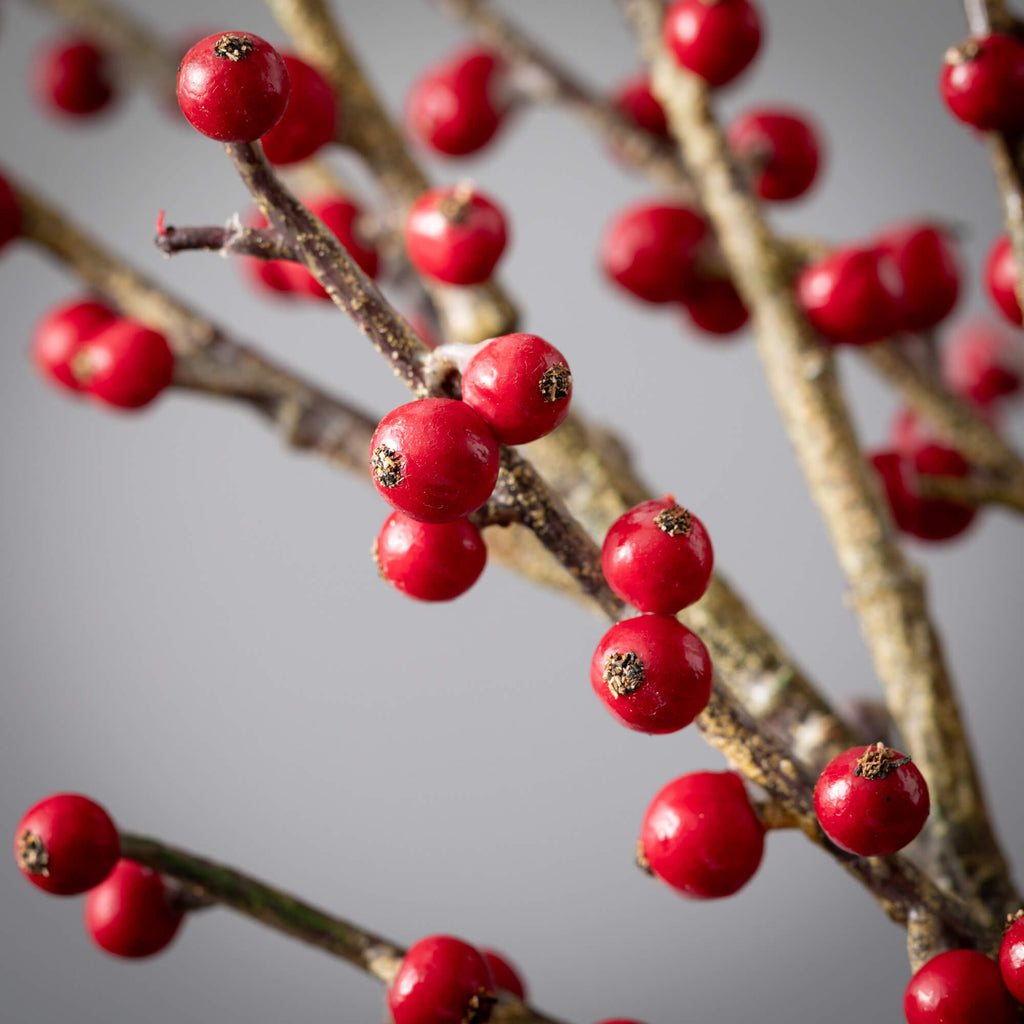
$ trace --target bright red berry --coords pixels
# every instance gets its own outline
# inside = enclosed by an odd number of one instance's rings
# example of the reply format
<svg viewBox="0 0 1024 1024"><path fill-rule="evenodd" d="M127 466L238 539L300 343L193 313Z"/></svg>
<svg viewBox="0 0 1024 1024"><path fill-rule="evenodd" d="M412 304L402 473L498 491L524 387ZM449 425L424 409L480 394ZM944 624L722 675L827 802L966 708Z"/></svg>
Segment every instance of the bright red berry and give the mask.
<svg viewBox="0 0 1024 1024"><path fill-rule="evenodd" d="M224 32L210 35L196 43L184 56L179 67L177 82L177 98L183 114L196 130L209 137L224 142L252 142L264 135L281 120L289 99L289 73L284 59L269 43L252 33Z"/></svg>
<svg viewBox="0 0 1024 1024"><path fill-rule="evenodd" d="M131 860L121 859L103 882L90 891L85 901L83 914L86 931L100 948L113 955L126 958L142 958L156 954L168 946L183 922L184 910L173 902L172 896L160 874Z"/></svg>
<svg viewBox="0 0 1024 1024"><path fill-rule="evenodd" d="M663 25L664 42L682 67L700 76L712 87L721 86L733 80L752 62L760 47L762 31L757 7L747 0L677 0L668 8Z"/></svg>
<svg viewBox="0 0 1024 1024"><path fill-rule="evenodd" d="M901 285L899 303L899 330L911 332L930 330L944 320L953 309L959 296L960 278L954 247L949 236L941 229L926 223L914 223L888 230L875 240L875 244L889 256L898 273Z"/></svg>
<svg viewBox="0 0 1024 1024"><path fill-rule="evenodd" d="M591 686L614 718L631 729L652 734L672 733L691 723L706 706L710 698L712 682L712 668L709 655L701 639L670 615L649 614L622 621L612 626L602 638L593 655L590 672Z"/></svg>
<svg viewBox="0 0 1024 1024"><path fill-rule="evenodd" d="M999 955L999 966L1003 982L1013 998L1024 1004L1024 918L1019 911L1008 924L1002 940Z"/></svg>
<svg viewBox="0 0 1024 1024"><path fill-rule="evenodd" d="M697 899L719 898L734 894L753 877L763 857L765 829L751 802L741 778L733 772L697 772L681 776L663 787L648 806L642 823L639 850L642 860L654 875L685 896Z"/></svg>
<svg viewBox="0 0 1024 1024"><path fill-rule="evenodd" d="M477 152L493 139L511 109L511 98L504 61L494 51L474 46L460 51L443 62L427 70L413 85L406 104L406 121L411 134L436 152L452 156L462 156Z"/></svg>
<svg viewBox="0 0 1024 1024"><path fill-rule="evenodd" d="M77 36L58 40L50 44L37 56L33 68L34 91L44 106L55 113L74 116L86 116L100 112L110 103L114 96L106 54L91 41Z"/></svg>
<svg viewBox="0 0 1024 1024"><path fill-rule="evenodd" d="M614 219L604 233L600 255L602 267L610 279L641 300L652 303L664 303L680 301L688 295L696 279L696 262L700 244L707 235L707 224L698 213L684 206L661 203L640 203L627 208Z"/></svg>
<svg viewBox="0 0 1024 1024"><path fill-rule="evenodd" d="M410 947L387 993L387 1003L395 1024L484 1024L489 1019L495 1001L494 982L486 962L480 952L472 946L452 936L434 935L419 940Z"/></svg>
<svg viewBox="0 0 1024 1024"><path fill-rule="evenodd" d="M787 108L759 108L748 111L732 123L728 131L728 141L731 149L750 172L753 188L761 198L771 201L788 201L803 195L816 179L821 160L821 145L811 123L805 116Z"/></svg>
<svg viewBox="0 0 1024 1024"><path fill-rule="evenodd" d="M690 320L700 331L720 337L728 336L740 330L748 322L749 314L731 279L698 274L694 284L682 302Z"/></svg>
<svg viewBox="0 0 1024 1024"><path fill-rule="evenodd" d="M1013 131L1024 127L1024 45L1010 36L994 34L972 39L947 51L939 81L939 90L947 106L956 118L980 130Z"/></svg>
<svg viewBox="0 0 1024 1024"><path fill-rule="evenodd" d="M489 278L506 247L507 231L505 219L501 210L491 199L466 184L458 186L432 189L421 195L410 210L405 229L405 241L409 259L417 270L428 277L450 284L469 285L481 283Z"/></svg>
<svg viewBox="0 0 1024 1024"><path fill-rule="evenodd" d="M73 895L85 892L102 882L113 869L120 854L120 838L116 827L107 812L98 804L83 795L63 793L47 797L29 809L18 824L14 838L14 853L18 866L27 879L38 888L55 895Z"/></svg>
<svg viewBox="0 0 1024 1024"><path fill-rule="evenodd" d="M822 828L832 841L847 851L863 856L882 856L894 853L909 844L921 831L929 812L929 792L924 778L911 759L879 743L872 746L852 748L836 756L822 772L815 787L814 800L815 811Z"/></svg>
<svg viewBox="0 0 1024 1024"><path fill-rule="evenodd" d="M601 561L606 580L617 595L640 611L673 614L698 601L706 589L713 569L713 550L710 538L702 522L690 512L678 505L670 494L660 499L646 501L620 516L610 527L603 543Z"/></svg>
<svg viewBox="0 0 1024 1024"><path fill-rule="evenodd" d="M285 165L301 161L311 156L334 137L338 119L338 107L333 90L319 71L294 55L282 55L290 83L290 89L285 110L278 123L262 136L260 140L267 159L274 165Z"/></svg>
<svg viewBox="0 0 1024 1024"><path fill-rule="evenodd" d="M105 404L126 409L137 409L149 404L172 382L174 357L164 336L133 320L118 318L82 344L72 360L72 370L82 390Z"/></svg>
<svg viewBox="0 0 1024 1024"><path fill-rule="evenodd" d="M612 103L637 126L652 134L668 139L670 134L664 109L651 90L649 76L644 71L620 84L612 96Z"/></svg>
<svg viewBox="0 0 1024 1024"><path fill-rule="evenodd" d="M373 480L381 494L394 508L424 522L443 523L462 518L482 505L491 494L499 471L499 445L485 422L464 402L441 398L428 398L406 404L392 411L381 420L371 440L370 468Z"/></svg>
<svg viewBox="0 0 1024 1024"><path fill-rule="evenodd" d="M804 268L797 279L797 297L811 323L826 340L834 344L864 345L880 340L898 328L900 297L898 275L890 257L877 248L845 247Z"/></svg>
<svg viewBox="0 0 1024 1024"><path fill-rule="evenodd" d="M982 407L988 407L998 399L1018 393L1024 382L1024 346L1019 335L1011 336L998 325L980 320L959 326L949 338L943 352L943 374L952 389Z"/></svg>
<svg viewBox="0 0 1024 1024"><path fill-rule="evenodd" d="M425 601L446 601L459 597L474 585L486 565L486 548L479 529L465 518L439 523L422 522L401 512L393 512L385 522L374 544L373 555L381 577L408 596Z"/></svg>
<svg viewBox="0 0 1024 1024"><path fill-rule="evenodd" d="M527 990L520 973L505 956L493 950L480 947L480 953L484 958L491 972L495 987L498 992L506 992L522 1002L527 1000Z"/></svg>
<svg viewBox="0 0 1024 1024"><path fill-rule="evenodd" d="M528 443L553 431L568 415L572 391L572 376L564 356L544 339L532 334L515 333L490 340L478 348L464 370L462 380L462 397L486 422L501 443L514 445Z"/></svg>
<svg viewBox="0 0 1024 1024"><path fill-rule="evenodd" d="M1024 319L1016 293L1017 270L1016 258L1008 235L1004 233L997 238L987 256L984 271L986 289L996 306L1010 322L1018 326L1024 325Z"/></svg>
<svg viewBox="0 0 1024 1024"><path fill-rule="evenodd" d="M17 197L13 189L4 177L0 174L0 249L21 233L21 214Z"/></svg>
<svg viewBox="0 0 1024 1024"><path fill-rule="evenodd" d="M1013 1002L1003 983L998 965L983 954L974 950L962 949L942 953L932 958L914 974L905 991L903 1006L907 1024L1014 1024L1018 1019Z"/></svg>
<svg viewBox="0 0 1024 1024"><path fill-rule="evenodd" d="M43 376L70 390L81 391L82 385L74 373L73 361L83 343L93 337L117 318L116 313L102 303L91 300L76 300L59 305L50 310L37 325L31 343L32 359Z"/></svg>

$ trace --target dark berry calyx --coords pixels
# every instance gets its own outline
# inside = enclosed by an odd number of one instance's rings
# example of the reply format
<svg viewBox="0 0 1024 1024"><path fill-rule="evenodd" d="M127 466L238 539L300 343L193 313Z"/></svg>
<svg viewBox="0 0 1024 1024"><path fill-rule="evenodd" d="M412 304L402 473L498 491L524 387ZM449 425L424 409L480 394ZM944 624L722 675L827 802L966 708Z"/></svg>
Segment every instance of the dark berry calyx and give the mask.
<svg viewBox="0 0 1024 1024"><path fill-rule="evenodd" d="M539 382L540 394L545 402L550 403L563 400L570 395L572 384L572 373L565 364L558 364L548 368L541 376Z"/></svg>
<svg viewBox="0 0 1024 1024"><path fill-rule="evenodd" d="M654 519L655 525L662 531L672 537L689 535L693 525L693 518L690 512L677 504L673 504L659 512Z"/></svg>
<svg viewBox="0 0 1024 1024"><path fill-rule="evenodd" d="M944 55L944 63L948 66L955 66L975 60L982 51L976 40L968 40L965 42L948 48Z"/></svg>
<svg viewBox="0 0 1024 1024"><path fill-rule="evenodd" d="M1004 929L1004 933L1020 920L1024 919L1024 909L1018 909L1017 911L1007 914Z"/></svg>
<svg viewBox="0 0 1024 1024"><path fill-rule="evenodd" d="M626 652L614 652L607 657L604 665L603 678L609 689L616 696L627 696L635 692L643 683L646 675L644 665L640 658L635 651L631 650Z"/></svg>
<svg viewBox="0 0 1024 1024"><path fill-rule="evenodd" d="M30 830L26 830L18 836L17 845L17 860L20 868L28 874L49 877L49 855L45 844L40 836Z"/></svg>
<svg viewBox="0 0 1024 1024"><path fill-rule="evenodd" d="M635 858L635 862L638 868L650 877L654 877L654 872L646 855L642 838L636 840Z"/></svg>
<svg viewBox="0 0 1024 1024"><path fill-rule="evenodd" d="M490 1019L493 1008L497 1002L495 995L486 989L481 988L470 998L462 1024L486 1024Z"/></svg>
<svg viewBox="0 0 1024 1024"><path fill-rule="evenodd" d="M893 749L886 747L884 743L880 741L866 749L854 768L854 775L871 780L878 780L886 778L890 771L910 763L910 756L900 756Z"/></svg>
<svg viewBox="0 0 1024 1024"><path fill-rule="evenodd" d="M255 50L255 43L248 36L240 36L229 33L221 36L214 45L213 52L215 56L235 62L239 62L249 56Z"/></svg>
<svg viewBox="0 0 1024 1024"><path fill-rule="evenodd" d="M395 487L402 481L403 477L401 460L397 452L385 445L381 444L374 449L371 459L371 470L375 479L380 486L387 488Z"/></svg>

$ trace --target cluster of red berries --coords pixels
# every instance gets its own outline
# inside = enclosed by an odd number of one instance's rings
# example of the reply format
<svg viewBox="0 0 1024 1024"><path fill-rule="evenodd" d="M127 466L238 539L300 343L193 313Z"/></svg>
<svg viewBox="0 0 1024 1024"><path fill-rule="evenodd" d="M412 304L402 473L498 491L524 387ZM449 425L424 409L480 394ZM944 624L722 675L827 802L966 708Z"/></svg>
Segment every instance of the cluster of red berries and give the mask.
<svg viewBox="0 0 1024 1024"><path fill-rule="evenodd" d="M462 400L428 398L405 404L384 417L371 438L370 475L381 494L397 511L387 520L374 546L374 556L382 576L407 595L429 601L453 599L468 590L484 570L486 551L479 529L467 517L489 499L498 477L501 444L524 444L550 433L566 418L572 394L572 375L562 354L539 336L517 333L489 340L475 352L462 373Z"/></svg>
<svg viewBox="0 0 1024 1024"><path fill-rule="evenodd" d="M99 301L85 299L64 303L50 310L36 326L31 345L33 360L42 374L62 388L86 394L104 404L124 409L138 409L150 403L172 382L174 357L164 336L136 321L121 317Z"/></svg>
<svg viewBox="0 0 1024 1024"><path fill-rule="evenodd" d="M116 96L116 90L112 79L109 56L91 40L73 35L50 42L37 56L32 66L33 91L44 108L57 114L72 117L87 117L98 113L109 107Z"/></svg>
<svg viewBox="0 0 1024 1024"><path fill-rule="evenodd" d="M83 914L86 931L100 948L114 955L131 959L150 956L169 946L183 922L184 913L160 874L122 857L119 833L108 813L92 800L77 794L55 794L40 801L26 812L16 828L13 850L18 867L33 885L51 894L65 896L87 893Z"/></svg>

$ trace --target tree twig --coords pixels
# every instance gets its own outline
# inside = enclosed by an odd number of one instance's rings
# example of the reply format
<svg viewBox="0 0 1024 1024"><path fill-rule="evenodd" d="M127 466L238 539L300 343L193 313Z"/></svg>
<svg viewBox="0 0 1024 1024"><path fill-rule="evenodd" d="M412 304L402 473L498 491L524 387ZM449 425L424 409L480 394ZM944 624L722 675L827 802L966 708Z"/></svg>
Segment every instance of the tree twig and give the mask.
<svg viewBox="0 0 1024 1024"><path fill-rule="evenodd" d="M244 226L236 215L222 227L212 226L191 226L179 227L171 225L160 226L154 239L154 245L167 256L186 251L198 250L217 252L223 255L244 255L266 260L298 260L297 255L272 231Z"/></svg>

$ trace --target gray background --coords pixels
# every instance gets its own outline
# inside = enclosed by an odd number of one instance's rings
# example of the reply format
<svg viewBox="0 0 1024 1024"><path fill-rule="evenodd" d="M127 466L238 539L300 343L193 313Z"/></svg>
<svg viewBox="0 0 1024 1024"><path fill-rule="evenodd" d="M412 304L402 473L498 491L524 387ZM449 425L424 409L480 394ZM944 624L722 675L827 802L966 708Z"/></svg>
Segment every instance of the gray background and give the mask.
<svg viewBox="0 0 1024 1024"><path fill-rule="evenodd" d="M121 823L241 866L405 943L439 930L503 948L522 965L538 1005L581 1023L620 1014L648 1021L898 1021L907 971L902 934L835 865L795 834L772 835L759 876L733 900L689 904L632 867L632 844L647 800L671 776L723 763L693 732L650 740L616 726L591 695L586 666L603 626L574 605L495 568L458 604L434 608L407 602L377 580L367 551L386 509L365 483L288 452L252 418L227 405L172 394L142 416L118 416L63 398L38 381L24 357L31 328L46 307L75 293L75 282L35 253L14 247L3 258L0 424L4 521L0 552L5 701L0 723L0 819L10 831L27 805L53 790L79 789L103 801ZM528 311L525 323L569 355L580 409L617 427L632 443L645 476L698 511L711 528L719 563L833 696L877 690L826 539L777 422L750 341L713 346L689 336L674 314L635 307L605 287L595 267L596 240L613 211L651 189L607 159L603 146L558 111L529 111L484 158L434 169L453 179L465 169L513 210L515 238L501 276ZM771 99L812 106L829 138L828 172L810 200L775 214L780 228L835 239L862 237L890 220L931 212L970 226L964 253L971 281L961 312L985 307L974 279L1000 218L984 149L944 113L934 92L942 51L965 33L958 4L774 0L768 12L768 45L751 74L720 100L724 112ZM172 122L148 96L127 95L115 114L84 128L41 117L25 93L26 68L51 24L9 3L0 26L3 160L150 272L282 358L383 412L407 399L368 344L331 309L274 305L252 296L231 265L198 253L165 264L149 243L158 207L177 223L217 222L248 203L218 147ZM43 898L9 865L0 872L4 1022L380 1021L380 987L346 966L219 910L189 922L173 950L149 963L123 964L98 954L81 932L79 901ZM1024 842L1020 795L1021 527L993 512L960 544L912 551L924 563L1002 834L1012 852ZM338 3L388 101L397 106L416 70L454 45L460 34L425 2ZM516 14L595 83L611 83L637 66L633 42L611 4L520 0ZM221 0L133 4L168 33L190 26L243 27L281 39L261 5ZM866 442L882 441L895 400L845 355L842 362Z"/></svg>

